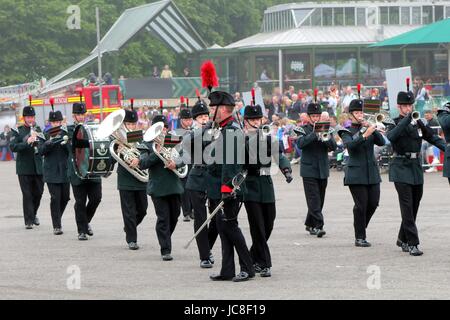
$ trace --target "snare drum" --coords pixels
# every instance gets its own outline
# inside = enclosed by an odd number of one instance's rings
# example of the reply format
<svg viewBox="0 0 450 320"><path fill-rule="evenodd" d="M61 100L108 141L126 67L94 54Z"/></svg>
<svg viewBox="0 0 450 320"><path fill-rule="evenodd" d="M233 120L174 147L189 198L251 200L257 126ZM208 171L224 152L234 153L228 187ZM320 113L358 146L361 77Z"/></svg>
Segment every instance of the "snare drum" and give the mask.
<svg viewBox="0 0 450 320"><path fill-rule="evenodd" d="M101 140L97 138L96 133L99 126L98 124L87 124L85 125L78 125L75 129L73 137L72 146L74 158L74 166L76 174L82 179L87 179L99 177L108 177L111 173L113 169L113 165L109 150L110 144L109 138Z"/></svg>

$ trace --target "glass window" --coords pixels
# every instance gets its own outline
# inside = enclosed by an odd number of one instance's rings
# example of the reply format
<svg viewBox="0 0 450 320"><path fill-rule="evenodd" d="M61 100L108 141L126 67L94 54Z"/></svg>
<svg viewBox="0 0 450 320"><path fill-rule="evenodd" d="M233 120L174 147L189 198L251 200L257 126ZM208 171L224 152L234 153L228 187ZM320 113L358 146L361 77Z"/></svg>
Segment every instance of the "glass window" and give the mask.
<svg viewBox="0 0 450 320"><path fill-rule="evenodd" d="M421 19L421 8L419 7L412 7L412 19L411 24L415 25L419 25L422 24Z"/></svg>
<svg viewBox="0 0 450 320"><path fill-rule="evenodd" d="M434 7L435 13L435 21L439 21L444 19L444 7L442 6L436 6Z"/></svg>
<svg viewBox="0 0 450 320"><path fill-rule="evenodd" d="M95 90L97 91L92 91L92 105L95 106L99 106L100 104L100 94L99 90Z"/></svg>
<svg viewBox="0 0 450 320"><path fill-rule="evenodd" d="M423 14L423 24L429 24L433 22L433 7L431 6L423 6L422 10Z"/></svg>
<svg viewBox="0 0 450 320"><path fill-rule="evenodd" d="M332 26L333 24L333 9L331 8L323 8L322 13L323 11L323 26Z"/></svg>
<svg viewBox="0 0 450 320"><path fill-rule="evenodd" d="M387 25L389 22L388 7L380 7L380 24L383 25Z"/></svg>
<svg viewBox="0 0 450 320"><path fill-rule="evenodd" d="M356 78L357 76L357 64L356 53L350 52L347 52L343 53L337 53L336 56L336 76L339 78Z"/></svg>
<svg viewBox="0 0 450 320"><path fill-rule="evenodd" d="M389 10L389 24L392 25L398 25L399 23L399 7L390 7Z"/></svg>
<svg viewBox="0 0 450 320"><path fill-rule="evenodd" d="M446 12L445 15L446 18L450 18L450 6L446 6L445 9Z"/></svg>
<svg viewBox="0 0 450 320"><path fill-rule="evenodd" d="M385 80L384 71L386 69L394 68L402 66L402 59L401 52L397 51L395 52L361 52L361 58L360 69L363 76L364 84L369 85L378 85Z"/></svg>
<svg viewBox="0 0 450 320"><path fill-rule="evenodd" d="M337 26L343 26L344 24L344 9L342 8L334 8L334 25Z"/></svg>
<svg viewBox="0 0 450 320"><path fill-rule="evenodd" d="M364 8L357 8L357 25L360 26L365 26L366 24L366 9Z"/></svg>
<svg viewBox="0 0 450 320"><path fill-rule="evenodd" d="M319 53L317 54L316 55L316 64L314 68L314 76L317 78L335 78L336 74L335 60L335 56L334 53Z"/></svg>
<svg viewBox="0 0 450 320"><path fill-rule="evenodd" d="M350 26L354 26L355 24L355 8L345 8L345 25Z"/></svg>
<svg viewBox="0 0 450 320"><path fill-rule="evenodd" d="M368 14L367 12L368 18L368 22L367 20L368 25L377 25L377 8L375 7L369 7L368 10Z"/></svg>
<svg viewBox="0 0 450 320"><path fill-rule="evenodd" d="M286 54L285 57L284 71L288 78L294 81L302 79L310 79L311 75L310 56L308 53L299 53L297 54Z"/></svg>
<svg viewBox="0 0 450 320"><path fill-rule="evenodd" d="M401 24L404 25L409 25L410 23L410 8L408 7L402 7L401 10Z"/></svg>
<svg viewBox="0 0 450 320"><path fill-rule="evenodd" d="M118 94L118 89L109 91L109 105L118 105L119 101Z"/></svg>
<svg viewBox="0 0 450 320"><path fill-rule="evenodd" d="M278 68L278 56L257 56L255 60L256 64L256 75L258 80L262 81L266 81L277 80L279 71Z"/></svg>
<svg viewBox="0 0 450 320"><path fill-rule="evenodd" d="M315 9L315 10L311 17L311 25L314 26L321 26L322 22L321 11L321 9Z"/></svg>

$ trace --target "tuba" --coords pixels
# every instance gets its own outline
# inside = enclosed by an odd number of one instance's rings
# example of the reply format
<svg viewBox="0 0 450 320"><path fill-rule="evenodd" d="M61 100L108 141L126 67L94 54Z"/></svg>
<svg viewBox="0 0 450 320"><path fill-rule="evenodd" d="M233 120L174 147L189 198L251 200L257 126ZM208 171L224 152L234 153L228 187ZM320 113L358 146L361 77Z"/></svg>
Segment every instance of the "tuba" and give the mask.
<svg viewBox="0 0 450 320"><path fill-rule="evenodd" d="M179 158L180 156L179 152L174 148L169 148L163 145L165 141L164 126L164 122L158 122L150 127L144 136L144 141L149 142L153 142L152 148L154 153L161 159L167 168L168 163L176 158ZM185 178L188 173L188 165L184 165L183 167L176 169L171 170L181 179ZM160 146L160 152L157 151L157 146Z"/></svg>
<svg viewBox="0 0 450 320"><path fill-rule="evenodd" d="M110 155L124 168L138 180L144 183L147 183L149 179L149 175L147 170L142 170L138 168L132 167L130 165L133 160L140 157L141 152L138 150L144 148L137 143L128 143L127 134L127 130L123 124L125 117L125 110L117 110L109 115L101 124L96 133L97 138L104 139L110 136L114 139L110 144Z"/></svg>

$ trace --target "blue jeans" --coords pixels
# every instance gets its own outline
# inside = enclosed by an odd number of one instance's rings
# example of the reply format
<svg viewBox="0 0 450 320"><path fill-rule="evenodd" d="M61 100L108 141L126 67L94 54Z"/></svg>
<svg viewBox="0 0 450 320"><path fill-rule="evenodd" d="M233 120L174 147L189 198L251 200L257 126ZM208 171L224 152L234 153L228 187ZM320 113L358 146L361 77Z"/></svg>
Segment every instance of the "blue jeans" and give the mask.
<svg viewBox="0 0 450 320"><path fill-rule="evenodd" d="M1 150L2 156L0 161L6 161L6 157L8 153L11 155L11 159L14 160L14 155L9 148L10 147L5 146L0 148L2 149Z"/></svg>

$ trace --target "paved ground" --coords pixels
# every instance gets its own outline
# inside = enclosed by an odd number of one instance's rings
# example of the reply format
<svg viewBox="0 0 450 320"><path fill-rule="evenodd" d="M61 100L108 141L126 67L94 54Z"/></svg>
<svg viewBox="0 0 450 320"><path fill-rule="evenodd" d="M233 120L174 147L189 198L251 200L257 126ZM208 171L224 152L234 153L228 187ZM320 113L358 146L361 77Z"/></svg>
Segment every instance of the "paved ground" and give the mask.
<svg viewBox="0 0 450 320"><path fill-rule="evenodd" d="M450 297L450 254L448 245L450 238L450 195L448 183L440 174L427 174L424 197L418 221L424 257L412 257L400 251L395 245L400 219L396 192L384 175L381 204L369 228L368 238L373 244L373 248L357 248L353 246L352 201L349 191L342 184L342 173L333 172L329 184L325 210L327 236L322 239L311 237L304 232L303 222L306 214L303 190L298 175L298 166L294 168L296 180L289 186L279 176L275 178L278 214L274 231L270 243L273 259L273 278L260 278L244 283L213 283L208 278L210 273L219 271L220 259L220 243L215 247L216 267L211 270L200 269L195 243L186 251L183 246L193 233L193 224L180 221L174 235L173 255L175 260L171 262L161 262L155 230L155 216L151 200L148 216L139 230L140 251L130 252L125 245L118 193L115 189L115 175L104 182L104 198L93 224L95 235L89 242L78 242L72 200L63 218L64 236L53 237L49 209L49 196L46 189L40 209L41 226L30 231L24 230L21 207L21 195L17 179L14 173L14 163L0 163L0 290L2 299L260 299L408 299L430 298L442 299ZM67 284L71 266L77 266L81 273L81 289L70 290ZM251 242L244 209L240 215L242 228L249 243Z"/></svg>

